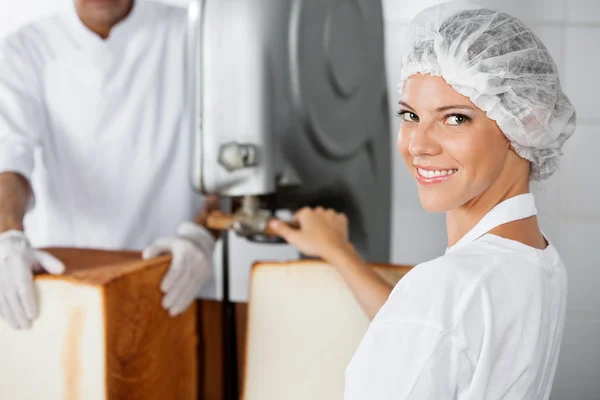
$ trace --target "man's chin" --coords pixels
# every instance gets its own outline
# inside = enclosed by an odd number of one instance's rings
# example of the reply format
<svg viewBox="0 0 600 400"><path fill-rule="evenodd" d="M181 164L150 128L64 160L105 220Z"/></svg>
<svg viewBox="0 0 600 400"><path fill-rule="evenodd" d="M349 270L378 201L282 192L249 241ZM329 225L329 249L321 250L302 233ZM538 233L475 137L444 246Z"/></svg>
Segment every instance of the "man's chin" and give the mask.
<svg viewBox="0 0 600 400"><path fill-rule="evenodd" d="M88 0L84 3L86 7L109 7L116 8L117 2L118 1L112 0Z"/></svg>
<svg viewBox="0 0 600 400"><path fill-rule="evenodd" d="M115 25L127 15L128 11L123 9L123 5L120 5L118 1L112 0L88 0L84 3L79 5L77 11L80 17L86 24L100 27L102 26L111 27Z"/></svg>
<svg viewBox="0 0 600 400"><path fill-rule="evenodd" d="M114 10L107 8L98 7L90 11L90 17L86 18L86 22L94 26L101 27L105 26L107 27L111 27L118 23L121 19L115 14Z"/></svg>

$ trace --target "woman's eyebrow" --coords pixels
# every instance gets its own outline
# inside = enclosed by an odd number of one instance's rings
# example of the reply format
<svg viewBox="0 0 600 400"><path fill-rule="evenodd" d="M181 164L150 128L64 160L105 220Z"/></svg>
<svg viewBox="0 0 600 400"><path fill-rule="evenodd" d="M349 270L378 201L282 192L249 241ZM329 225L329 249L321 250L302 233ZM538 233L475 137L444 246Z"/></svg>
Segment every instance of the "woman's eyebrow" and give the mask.
<svg viewBox="0 0 600 400"><path fill-rule="evenodd" d="M409 109L414 110L410 105L403 101L399 101L399 103L398 104L403 106Z"/></svg>
<svg viewBox="0 0 600 400"><path fill-rule="evenodd" d="M474 108L467 105L449 105L447 106L443 106L436 109L437 112L441 112L453 109L461 109L474 111L475 109ZM403 106L411 110L415 110L409 104L403 101L399 101L399 103L398 104Z"/></svg>
<svg viewBox="0 0 600 400"><path fill-rule="evenodd" d="M441 112L446 111L452 109L461 109L474 111L474 108L471 107L466 105L450 105L446 106L440 107L436 109L437 112Z"/></svg>

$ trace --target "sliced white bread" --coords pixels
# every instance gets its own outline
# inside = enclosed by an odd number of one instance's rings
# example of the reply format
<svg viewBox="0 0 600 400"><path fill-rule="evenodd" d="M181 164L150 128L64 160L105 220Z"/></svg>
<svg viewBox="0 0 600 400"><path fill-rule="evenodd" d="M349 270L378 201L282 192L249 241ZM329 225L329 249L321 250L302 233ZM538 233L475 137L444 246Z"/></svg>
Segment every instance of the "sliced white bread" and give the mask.
<svg viewBox="0 0 600 400"><path fill-rule="evenodd" d="M367 329L370 321L338 272L332 266L320 261L305 260L283 263L257 263L252 270L248 314L243 391L243 400L343 400L345 369ZM393 286L409 271L411 267L378 264L370 266Z"/></svg>

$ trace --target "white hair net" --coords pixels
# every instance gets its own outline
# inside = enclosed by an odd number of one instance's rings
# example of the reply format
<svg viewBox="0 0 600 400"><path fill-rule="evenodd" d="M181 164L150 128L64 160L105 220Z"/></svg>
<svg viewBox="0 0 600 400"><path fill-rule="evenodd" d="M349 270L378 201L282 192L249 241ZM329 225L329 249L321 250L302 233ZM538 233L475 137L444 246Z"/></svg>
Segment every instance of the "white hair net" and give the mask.
<svg viewBox="0 0 600 400"><path fill-rule="evenodd" d="M518 19L508 14L461 2L450 2L440 4L422 11L409 25L402 63L401 79L399 87L401 93L406 79L412 75L418 73L440 76L459 93L469 98L473 104L485 112L489 118L495 121L511 143L517 154L532 162L531 180L542 180L548 178L557 170L564 142L573 134L576 124L576 113L570 101L562 91L556 64L539 38Z"/></svg>

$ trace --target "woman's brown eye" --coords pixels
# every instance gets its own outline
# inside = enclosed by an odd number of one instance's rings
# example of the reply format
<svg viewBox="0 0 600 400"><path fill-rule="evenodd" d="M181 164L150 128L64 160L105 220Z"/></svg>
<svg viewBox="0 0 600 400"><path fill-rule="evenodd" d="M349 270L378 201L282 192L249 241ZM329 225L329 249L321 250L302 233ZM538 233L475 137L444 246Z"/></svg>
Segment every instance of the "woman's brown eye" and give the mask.
<svg viewBox="0 0 600 400"><path fill-rule="evenodd" d="M460 125L465 123L469 121L471 119L470 118L464 115L463 115L457 114L459 115L452 115L447 118L447 123L450 125Z"/></svg>
<svg viewBox="0 0 600 400"><path fill-rule="evenodd" d="M416 122L418 121L418 117L416 114L409 112L405 112L402 114L402 118L404 121L411 122Z"/></svg>
<svg viewBox="0 0 600 400"><path fill-rule="evenodd" d="M400 112L396 112L396 115L402 119L403 121L410 122L417 122L419 121L419 117L414 113L407 111L398 111Z"/></svg>

